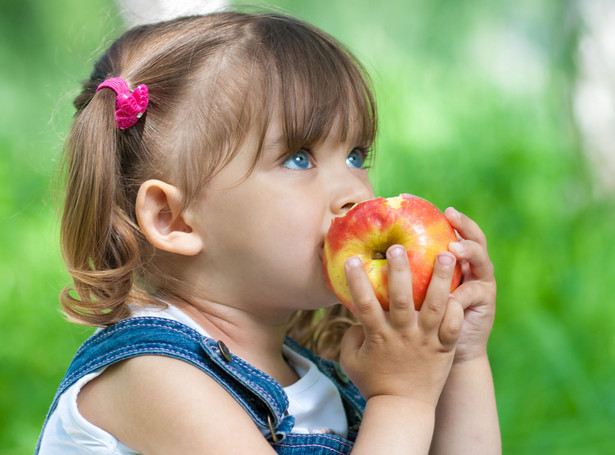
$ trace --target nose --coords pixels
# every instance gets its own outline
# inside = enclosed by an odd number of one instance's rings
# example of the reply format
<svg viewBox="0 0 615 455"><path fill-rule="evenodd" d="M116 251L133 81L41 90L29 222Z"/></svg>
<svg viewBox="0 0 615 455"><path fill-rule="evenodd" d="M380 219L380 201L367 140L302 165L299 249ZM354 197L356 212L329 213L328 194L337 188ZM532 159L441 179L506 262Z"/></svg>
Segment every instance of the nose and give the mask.
<svg viewBox="0 0 615 455"><path fill-rule="evenodd" d="M344 214L358 203L374 197L372 185L364 172L359 174L351 169L347 169L343 175L339 175L332 177L332 186L331 211L336 217Z"/></svg>

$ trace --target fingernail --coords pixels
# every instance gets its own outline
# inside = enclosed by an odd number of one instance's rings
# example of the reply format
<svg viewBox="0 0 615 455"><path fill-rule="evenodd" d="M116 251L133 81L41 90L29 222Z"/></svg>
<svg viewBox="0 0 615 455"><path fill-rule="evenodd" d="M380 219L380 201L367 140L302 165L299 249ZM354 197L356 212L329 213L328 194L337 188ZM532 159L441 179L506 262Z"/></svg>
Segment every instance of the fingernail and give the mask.
<svg viewBox="0 0 615 455"><path fill-rule="evenodd" d="M450 215L451 215L456 218L459 218L461 214L460 213L458 210L453 207L449 207L445 210L448 211L449 211Z"/></svg>
<svg viewBox="0 0 615 455"><path fill-rule="evenodd" d="M361 267L362 265L362 261L357 257L350 257L345 263L347 268L354 268Z"/></svg>
<svg viewBox="0 0 615 455"><path fill-rule="evenodd" d="M390 248L389 247L388 253L389 257L400 257L407 253L406 252L405 248L404 248L400 246L394 246Z"/></svg>
<svg viewBox="0 0 615 455"><path fill-rule="evenodd" d="M448 254L440 254L437 259L441 266L448 267L452 265L455 259Z"/></svg>
<svg viewBox="0 0 615 455"><path fill-rule="evenodd" d="M463 245L459 242L451 242L449 245L449 249L450 251L459 255L463 254L465 249Z"/></svg>

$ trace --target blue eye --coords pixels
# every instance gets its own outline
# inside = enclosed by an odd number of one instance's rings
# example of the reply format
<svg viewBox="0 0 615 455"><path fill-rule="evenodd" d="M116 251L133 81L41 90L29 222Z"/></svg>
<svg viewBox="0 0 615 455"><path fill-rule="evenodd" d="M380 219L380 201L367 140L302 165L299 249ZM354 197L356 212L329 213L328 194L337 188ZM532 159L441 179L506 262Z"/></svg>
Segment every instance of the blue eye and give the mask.
<svg viewBox="0 0 615 455"><path fill-rule="evenodd" d="M364 157L362 153L357 149L353 149L349 154L346 160L348 167L355 168L363 168L364 164Z"/></svg>
<svg viewBox="0 0 615 455"><path fill-rule="evenodd" d="M285 161L281 166L291 169L296 169L300 170L309 169L313 167L308 154L306 151L301 150L296 153Z"/></svg>

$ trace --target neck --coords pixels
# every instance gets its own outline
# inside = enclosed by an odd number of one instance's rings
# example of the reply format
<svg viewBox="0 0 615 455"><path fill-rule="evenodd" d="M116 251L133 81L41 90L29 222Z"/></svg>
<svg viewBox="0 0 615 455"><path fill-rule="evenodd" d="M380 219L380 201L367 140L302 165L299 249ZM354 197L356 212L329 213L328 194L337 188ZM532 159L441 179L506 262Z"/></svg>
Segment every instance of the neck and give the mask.
<svg viewBox="0 0 615 455"><path fill-rule="evenodd" d="M222 304L201 300L189 303L180 299L175 299L170 302L189 316L207 332L214 339L223 341L232 353L242 358L257 368L270 375L284 386L292 384L298 379L296 373L286 362L282 354L282 347L289 325L290 314L286 315L266 316L250 313L242 309L227 306Z"/></svg>

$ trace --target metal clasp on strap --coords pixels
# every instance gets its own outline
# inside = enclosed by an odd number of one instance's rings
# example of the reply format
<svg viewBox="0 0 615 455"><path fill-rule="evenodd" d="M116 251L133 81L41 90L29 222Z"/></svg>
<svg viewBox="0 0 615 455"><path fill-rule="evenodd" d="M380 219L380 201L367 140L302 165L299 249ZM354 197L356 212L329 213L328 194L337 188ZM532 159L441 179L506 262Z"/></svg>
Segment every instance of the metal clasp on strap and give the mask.
<svg viewBox="0 0 615 455"><path fill-rule="evenodd" d="M276 434L275 430L273 427L273 423L271 414L268 414L268 424L272 439L273 443L277 443L279 439Z"/></svg>

